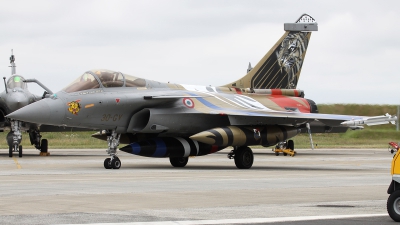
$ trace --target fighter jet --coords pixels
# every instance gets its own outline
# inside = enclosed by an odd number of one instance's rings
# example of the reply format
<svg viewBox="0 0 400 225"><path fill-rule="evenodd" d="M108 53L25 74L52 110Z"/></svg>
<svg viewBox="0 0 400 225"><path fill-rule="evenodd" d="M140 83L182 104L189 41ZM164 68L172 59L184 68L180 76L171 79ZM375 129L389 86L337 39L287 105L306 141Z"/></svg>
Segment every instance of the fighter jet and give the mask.
<svg viewBox="0 0 400 225"><path fill-rule="evenodd" d="M19 157L22 157L22 145L20 145L22 138L21 131L27 131L29 134L32 145L33 145L43 153L46 154L48 150L48 144L47 139L42 139L37 125L16 120L6 118L5 115L43 98L48 94L53 94L50 90L41 83L35 79L25 79L21 76L16 74L16 70L15 57L12 50L10 59L11 75L7 81L5 77L3 77L5 87L5 91L0 94L0 131L10 130L7 136L7 141L9 148L9 157L12 157L13 152L19 152ZM30 93L27 86L26 82L34 82L42 86L45 90L44 94L41 97Z"/></svg>
<svg viewBox="0 0 400 225"><path fill-rule="evenodd" d="M299 43L304 43L304 38L309 36L307 29L316 29L316 23L305 23L300 20L292 24L285 24L287 34L301 39L286 41L286 36L280 39L270 52L243 78L224 86L218 87L165 83L132 76L124 73L101 69L87 71L62 90L40 101L31 104L8 115L8 118L40 124L46 124L64 127L77 127L94 129L107 136L109 158L105 158L104 165L105 169L120 169L121 161L117 155L118 146L122 143L128 144L119 150L137 155L149 157L168 157L173 167L185 167L190 156L199 156L211 154L230 146L234 149L228 154L228 158L234 159L236 167L240 169L252 168L254 156L250 146L259 145L267 147L291 138L310 127L315 127L317 132L330 132L336 130L358 129L365 125L374 125L392 123L398 118L389 115L373 117L330 114L319 114L316 103L309 99L304 98L304 91L293 89L259 89L266 83L260 78L271 71L278 73L286 73L295 72L296 57L289 57L286 51L292 52ZM290 141L290 145L294 150L294 142ZM275 64L269 61L275 59ZM244 88L245 84L252 86ZM257 80L253 76L259 76ZM252 73L253 77L247 76ZM270 65L269 69L264 67Z"/></svg>

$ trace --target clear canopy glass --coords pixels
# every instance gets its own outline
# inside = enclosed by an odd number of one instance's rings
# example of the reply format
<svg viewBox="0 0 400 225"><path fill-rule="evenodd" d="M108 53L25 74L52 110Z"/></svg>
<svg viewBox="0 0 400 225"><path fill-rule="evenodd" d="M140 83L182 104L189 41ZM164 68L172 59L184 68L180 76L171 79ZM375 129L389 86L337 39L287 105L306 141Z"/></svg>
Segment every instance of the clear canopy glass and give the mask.
<svg viewBox="0 0 400 225"><path fill-rule="evenodd" d="M86 72L75 80L69 85L62 90L68 93L80 91L100 88L121 87L145 87L147 82L143 79L128 75L123 75L122 73L108 70L94 70Z"/></svg>
<svg viewBox="0 0 400 225"><path fill-rule="evenodd" d="M25 80L22 76L18 75L14 75L10 77L7 82L7 88L12 89L16 88L27 89L27 84L23 81Z"/></svg>

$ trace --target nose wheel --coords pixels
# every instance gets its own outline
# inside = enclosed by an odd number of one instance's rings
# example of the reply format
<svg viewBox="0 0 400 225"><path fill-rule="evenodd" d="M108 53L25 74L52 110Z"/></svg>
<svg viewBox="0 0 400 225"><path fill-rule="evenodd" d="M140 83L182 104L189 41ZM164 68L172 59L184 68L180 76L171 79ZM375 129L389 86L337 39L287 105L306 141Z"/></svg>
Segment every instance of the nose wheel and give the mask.
<svg viewBox="0 0 400 225"><path fill-rule="evenodd" d="M115 157L112 158L114 159L108 158L107 157L104 161L104 168L107 169L119 169L121 166L121 162L119 158L115 156Z"/></svg>
<svg viewBox="0 0 400 225"><path fill-rule="evenodd" d="M23 149L21 145L19 145L18 150L18 154L21 159L22 155Z"/></svg>
<svg viewBox="0 0 400 225"><path fill-rule="evenodd" d="M13 152L18 152L19 159L20 158L21 158L23 154L22 155L23 151L22 145L17 145L13 147L11 146L9 146L9 157L12 157L13 156Z"/></svg>

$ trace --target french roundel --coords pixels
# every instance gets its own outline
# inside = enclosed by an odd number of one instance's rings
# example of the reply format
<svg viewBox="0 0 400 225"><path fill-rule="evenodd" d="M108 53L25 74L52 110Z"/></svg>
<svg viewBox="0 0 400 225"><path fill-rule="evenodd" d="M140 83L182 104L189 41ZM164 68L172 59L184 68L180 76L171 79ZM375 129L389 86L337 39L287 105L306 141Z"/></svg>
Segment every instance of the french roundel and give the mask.
<svg viewBox="0 0 400 225"><path fill-rule="evenodd" d="M185 98L183 99L183 103L186 107L190 108L193 108L194 106L194 102L189 98Z"/></svg>

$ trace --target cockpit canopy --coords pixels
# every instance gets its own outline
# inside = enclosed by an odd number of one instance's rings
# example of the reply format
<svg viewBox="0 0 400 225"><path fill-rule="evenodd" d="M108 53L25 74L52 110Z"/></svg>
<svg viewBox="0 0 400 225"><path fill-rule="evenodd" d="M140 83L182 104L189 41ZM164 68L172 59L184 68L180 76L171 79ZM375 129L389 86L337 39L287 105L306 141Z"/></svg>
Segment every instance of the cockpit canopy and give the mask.
<svg viewBox="0 0 400 225"><path fill-rule="evenodd" d="M23 89L27 89L27 84L23 81L25 80L22 76L18 75L14 75L10 77L7 82L7 88L12 89L19 88Z"/></svg>
<svg viewBox="0 0 400 225"><path fill-rule="evenodd" d="M78 78L65 88L62 90L68 93L86 90L102 88L119 87L145 87L147 82L143 79L113 71L107 70L92 70L86 72Z"/></svg>

